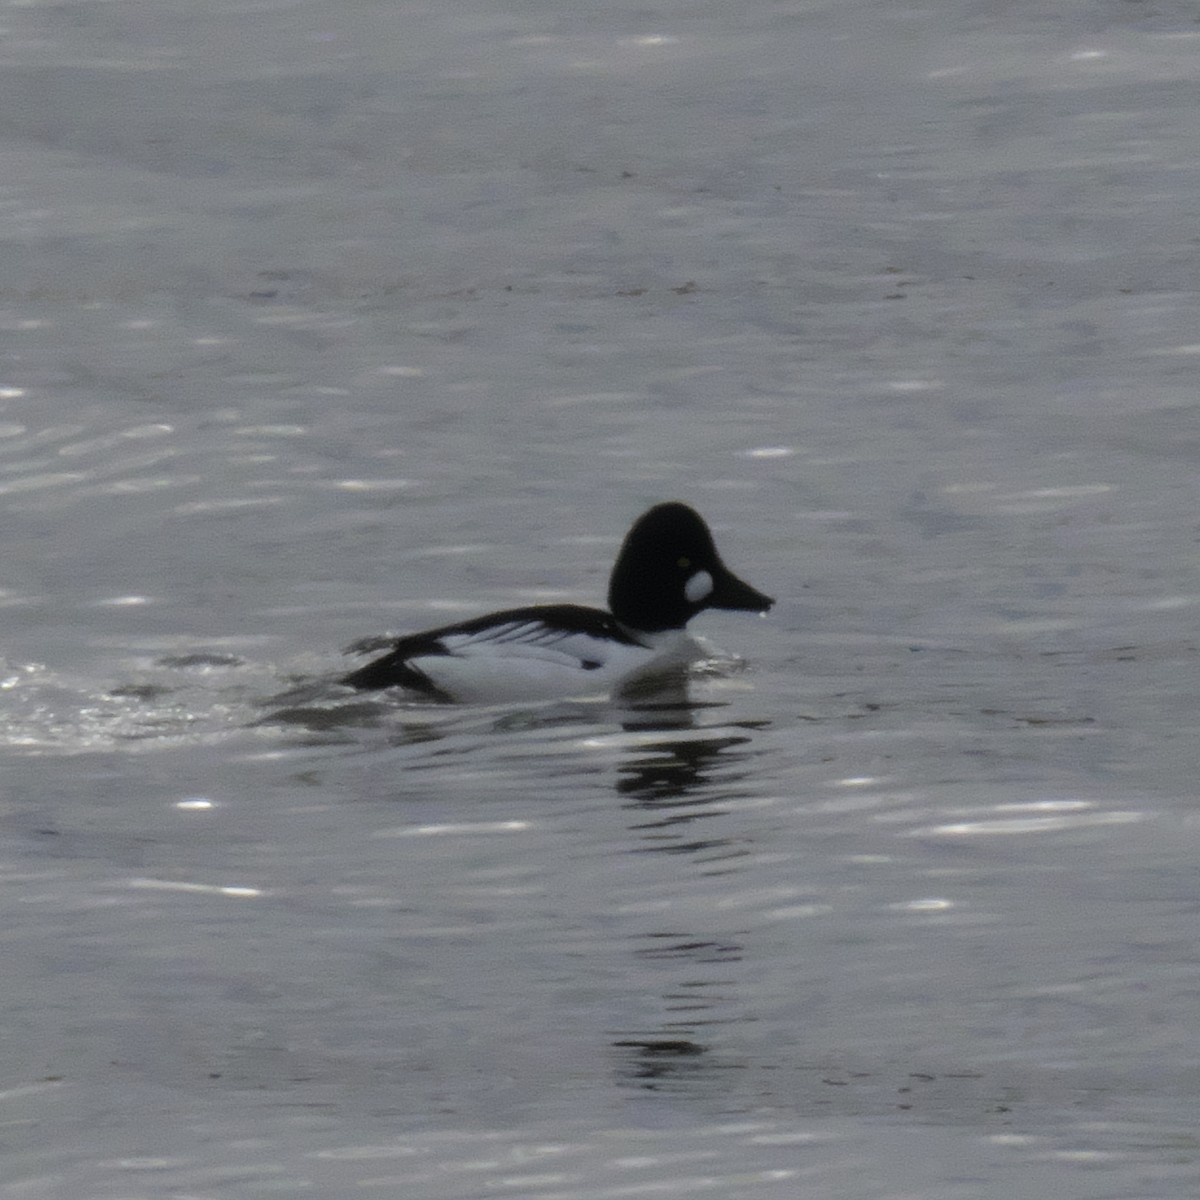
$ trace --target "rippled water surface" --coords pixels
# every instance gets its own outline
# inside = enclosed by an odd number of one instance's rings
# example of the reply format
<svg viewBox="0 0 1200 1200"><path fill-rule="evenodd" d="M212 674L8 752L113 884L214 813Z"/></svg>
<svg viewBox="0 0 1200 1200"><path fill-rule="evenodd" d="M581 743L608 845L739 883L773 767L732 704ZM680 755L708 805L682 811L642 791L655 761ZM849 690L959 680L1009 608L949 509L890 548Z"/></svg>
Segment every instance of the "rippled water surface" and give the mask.
<svg viewBox="0 0 1200 1200"><path fill-rule="evenodd" d="M1200 30L1194 5L793 3L609 5L242 2L153 4L11 5L0 41L0 885L2 1185L5 1195L46 1198L332 1196L605 1200L629 1197L1192 1198L1200 1188L1197 748L1197 273ZM450 708L337 689L345 644L513 604L601 600L620 536L643 507L673 497L698 506L737 573L780 600L769 617L708 613L695 626L722 651L681 693L500 708Z"/></svg>

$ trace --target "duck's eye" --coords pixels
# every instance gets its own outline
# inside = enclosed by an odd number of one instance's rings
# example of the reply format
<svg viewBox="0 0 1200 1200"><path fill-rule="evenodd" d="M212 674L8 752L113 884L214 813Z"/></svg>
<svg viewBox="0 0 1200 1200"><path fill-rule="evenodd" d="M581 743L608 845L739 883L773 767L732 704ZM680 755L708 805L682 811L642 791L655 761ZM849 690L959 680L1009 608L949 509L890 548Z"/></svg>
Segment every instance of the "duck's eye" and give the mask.
<svg viewBox="0 0 1200 1200"><path fill-rule="evenodd" d="M687 570L691 565L691 560L685 556L679 558L677 561L677 566L681 569Z"/></svg>

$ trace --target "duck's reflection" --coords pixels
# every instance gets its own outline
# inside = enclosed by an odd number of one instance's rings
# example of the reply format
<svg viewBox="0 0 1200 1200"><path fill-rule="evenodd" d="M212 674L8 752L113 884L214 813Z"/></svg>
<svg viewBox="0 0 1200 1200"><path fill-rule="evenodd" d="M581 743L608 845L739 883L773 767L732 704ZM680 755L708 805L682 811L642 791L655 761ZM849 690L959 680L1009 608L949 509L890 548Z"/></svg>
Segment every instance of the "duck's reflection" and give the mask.
<svg viewBox="0 0 1200 1200"><path fill-rule="evenodd" d="M656 1090L661 1086L683 1081L690 1074L698 1075L709 1068L702 1058L709 1053L709 1048L689 1039L669 1039L664 1037L641 1040L618 1040L611 1043L615 1049L627 1052L628 1060L621 1072L628 1082L647 1090Z"/></svg>
<svg viewBox="0 0 1200 1200"><path fill-rule="evenodd" d="M642 738L619 769L615 790L626 808L640 815L630 827L643 843L640 850L712 855L735 847L738 839L730 836L696 837L695 822L728 815L724 803L749 795L749 782L754 756L754 733L769 723L764 721L719 722L725 704L695 704L683 691L625 708L621 723L626 732L663 734L662 738Z"/></svg>
<svg viewBox="0 0 1200 1200"><path fill-rule="evenodd" d="M725 876L752 853L752 837L733 823L733 802L754 795L754 764L761 751L754 741L769 721L721 720L726 705L693 703L682 693L631 706L622 716L623 729L643 735L618 770L615 790L630 816L631 853L656 851L689 858L703 876ZM634 974L644 978L647 970L666 973L661 995L661 1020L648 1027L623 1031L612 1039L617 1080L625 1086L654 1091L713 1087L727 1072L745 1066L711 1044L711 1028L748 1019L736 1014L736 995L745 950L740 940L677 929L654 929L637 937L632 952L642 969ZM696 823L725 818L720 831L702 837Z"/></svg>
<svg viewBox="0 0 1200 1200"><path fill-rule="evenodd" d="M640 850L684 854L705 854L711 863L713 857L745 853L732 835L702 836L697 823L727 815L722 802L743 794L728 778L723 767L737 763L736 747L748 744L749 737L723 735L700 740L680 741L658 747L629 761L622 769L616 785L617 794L629 798L625 806L646 816L629 827L644 842ZM721 778L714 778L719 764Z"/></svg>
<svg viewBox="0 0 1200 1200"><path fill-rule="evenodd" d="M734 1023L738 1018L726 1014L736 992L736 966L743 959L743 946L735 940L703 940L676 932L647 934L633 954L642 962L668 962L674 967L675 980L663 994L663 1019L657 1027L624 1034L614 1039L611 1046L618 1052L617 1075L623 1083L645 1090L665 1090L706 1084L716 1075L743 1065L714 1050L704 1033L716 1025Z"/></svg>

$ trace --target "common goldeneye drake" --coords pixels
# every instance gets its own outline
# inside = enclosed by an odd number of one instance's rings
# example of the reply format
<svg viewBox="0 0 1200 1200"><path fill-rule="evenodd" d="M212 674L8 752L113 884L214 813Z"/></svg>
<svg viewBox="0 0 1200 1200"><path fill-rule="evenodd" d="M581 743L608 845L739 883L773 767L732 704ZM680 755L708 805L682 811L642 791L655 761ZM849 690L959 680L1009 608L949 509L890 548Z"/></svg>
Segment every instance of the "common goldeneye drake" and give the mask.
<svg viewBox="0 0 1200 1200"><path fill-rule="evenodd" d="M572 604L542 605L510 609L399 638L390 652L345 676L340 682L361 690L402 686L433 699L484 703L590 694L617 689L638 678L681 668L702 655L700 647L684 631L689 620L706 608L766 612L775 602L734 575L721 561L706 523L692 508L678 501L649 508L628 531L612 572L608 593L609 611Z"/></svg>

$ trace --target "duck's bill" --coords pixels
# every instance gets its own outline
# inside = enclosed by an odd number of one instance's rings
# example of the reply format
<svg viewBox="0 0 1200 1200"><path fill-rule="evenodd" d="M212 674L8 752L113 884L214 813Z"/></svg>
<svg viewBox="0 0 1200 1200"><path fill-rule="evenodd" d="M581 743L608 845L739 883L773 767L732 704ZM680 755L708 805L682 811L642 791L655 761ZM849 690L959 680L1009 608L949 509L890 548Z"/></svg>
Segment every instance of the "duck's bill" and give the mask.
<svg viewBox="0 0 1200 1200"><path fill-rule="evenodd" d="M708 602L710 606L726 610L749 611L764 613L772 607L775 601L752 587L727 570L716 578L714 589Z"/></svg>

